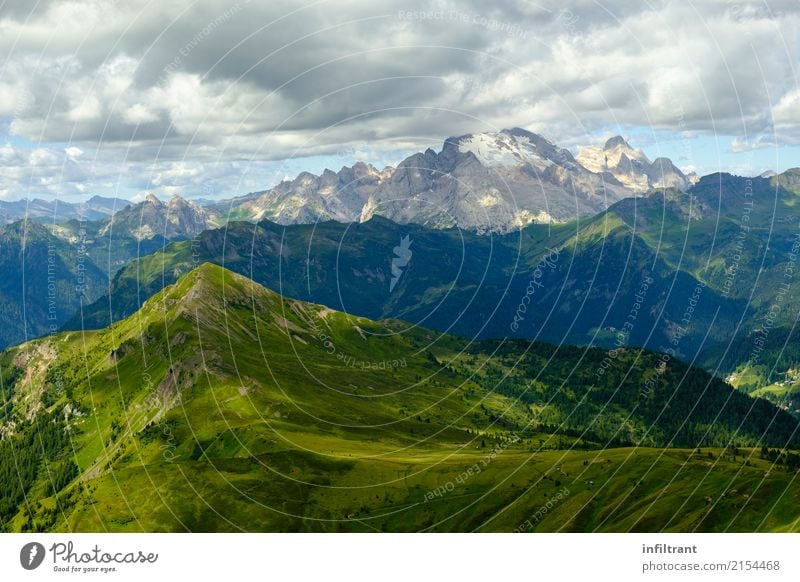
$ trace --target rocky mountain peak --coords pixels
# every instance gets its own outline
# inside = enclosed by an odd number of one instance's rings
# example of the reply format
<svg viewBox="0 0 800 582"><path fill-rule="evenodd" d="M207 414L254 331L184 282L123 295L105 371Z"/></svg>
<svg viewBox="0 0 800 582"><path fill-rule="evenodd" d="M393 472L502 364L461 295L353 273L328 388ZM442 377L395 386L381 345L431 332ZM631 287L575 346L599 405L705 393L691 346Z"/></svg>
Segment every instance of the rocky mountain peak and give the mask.
<svg viewBox="0 0 800 582"><path fill-rule="evenodd" d="M634 193L643 193L656 188L676 188L685 191L691 184L685 175L667 158L661 157L652 162L648 158L642 151L631 146L623 137L618 135L607 140L602 148L595 146L588 146L581 149L576 160L591 172L609 174Z"/></svg>
<svg viewBox="0 0 800 582"><path fill-rule="evenodd" d="M113 215L100 230L100 234L106 234L113 228L113 232L121 236L131 236L139 240L148 240L160 235L168 239L176 239L194 236L204 230L218 226L217 221L207 210L177 195L173 196L166 204L149 192L141 203L131 206L127 206Z"/></svg>
<svg viewBox="0 0 800 582"><path fill-rule="evenodd" d="M621 136L618 135L608 139L605 143L603 149L606 150L611 150L619 146L623 146L628 149L632 149L631 148L627 141Z"/></svg>
<svg viewBox="0 0 800 582"><path fill-rule="evenodd" d="M145 197L143 201L143 202L151 204L155 206L164 206L164 205L161 200L152 193L148 193Z"/></svg>
<svg viewBox="0 0 800 582"><path fill-rule="evenodd" d="M199 208L197 205L187 200L179 195L176 194L172 196L167 205L168 207L173 208L194 207Z"/></svg>

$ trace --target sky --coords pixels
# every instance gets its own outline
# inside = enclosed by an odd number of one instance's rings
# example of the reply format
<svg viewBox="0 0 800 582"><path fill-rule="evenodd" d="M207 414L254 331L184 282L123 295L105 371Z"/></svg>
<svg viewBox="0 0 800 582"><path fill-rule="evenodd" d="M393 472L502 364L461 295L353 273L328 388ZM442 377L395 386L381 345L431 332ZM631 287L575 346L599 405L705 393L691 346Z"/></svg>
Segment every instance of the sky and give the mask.
<svg viewBox="0 0 800 582"><path fill-rule="evenodd" d="M35 197L80 200L96 194L138 198L149 192L193 198L221 198L265 189L300 172L336 168L361 160L382 168L428 146L438 150L447 136L521 126L574 151L619 134L652 157L669 156L681 169L706 174L722 170L748 175L800 166L800 2L793 0L753 1L702 0L642 1L617 0L457 1L290 1L0 0L0 199Z"/></svg>

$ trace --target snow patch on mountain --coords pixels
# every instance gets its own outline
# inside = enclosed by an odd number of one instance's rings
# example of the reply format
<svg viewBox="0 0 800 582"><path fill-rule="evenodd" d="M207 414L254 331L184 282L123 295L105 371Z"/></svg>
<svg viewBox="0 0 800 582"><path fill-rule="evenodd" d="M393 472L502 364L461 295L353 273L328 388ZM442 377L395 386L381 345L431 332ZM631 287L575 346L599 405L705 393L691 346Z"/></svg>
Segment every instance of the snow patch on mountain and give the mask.
<svg viewBox="0 0 800 582"><path fill-rule="evenodd" d="M536 146L526 137L513 134L507 131L473 134L460 139L458 143L458 149L461 154L471 152L485 166L490 168L502 166L520 166L528 164L542 170L554 164L552 161L541 155Z"/></svg>

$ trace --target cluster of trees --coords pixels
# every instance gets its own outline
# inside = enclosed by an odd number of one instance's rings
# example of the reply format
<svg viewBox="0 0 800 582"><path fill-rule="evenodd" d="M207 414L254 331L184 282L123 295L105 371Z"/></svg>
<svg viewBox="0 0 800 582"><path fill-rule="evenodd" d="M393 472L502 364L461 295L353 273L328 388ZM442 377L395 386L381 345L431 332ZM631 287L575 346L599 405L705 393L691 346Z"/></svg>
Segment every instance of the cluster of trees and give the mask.
<svg viewBox="0 0 800 582"><path fill-rule="evenodd" d="M4 366L0 365L0 422L4 422L11 417L13 408L11 403L15 390L16 384L23 375L23 371L20 367L14 366Z"/></svg>
<svg viewBox="0 0 800 582"><path fill-rule="evenodd" d="M17 513L21 504L25 502L27 494L38 477L45 474L51 490L56 493L77 476L78 468L71 459L63 459L69 443L69 435L65 430L64 422L55 414L44 413L37 416L35 420L26 423L17 429L16 434L0 441L0 525L0 531L7 531L7 521Z"/></svg>
<svg viewBox="0 0 800 582"><path fill-rule="evenodd" d="M761 450L761 458L777 464L783 465L792 470L800 470L800 453L794 453L780 449L774 449L764 446Z"/></svg>

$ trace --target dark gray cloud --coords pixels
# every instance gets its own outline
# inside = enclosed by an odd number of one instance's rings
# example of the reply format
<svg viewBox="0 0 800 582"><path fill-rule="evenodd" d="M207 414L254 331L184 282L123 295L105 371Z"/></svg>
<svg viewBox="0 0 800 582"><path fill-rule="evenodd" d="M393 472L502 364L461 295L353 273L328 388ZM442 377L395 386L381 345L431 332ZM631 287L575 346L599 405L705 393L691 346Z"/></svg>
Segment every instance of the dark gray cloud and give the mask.
<svg viewBox="0 0 800 582"><path fill-rule="evenodd" d="M35 142L75 144L99 160L134 163L192 161L276 160L307 155L332 155L372 140L374 148L437 144L447 135L513 125L523 125L568 143L609 126L668 128L736 136L735 149L798 141L798 38L800 3L790 0L755 2L714 0L630 2L626 0L515 1L492 4L475 0L453 2L386 0L379 2L213 1L175 2L75 0L31 3L16 1L0 4L0 116L11 135Z"/></svg>

